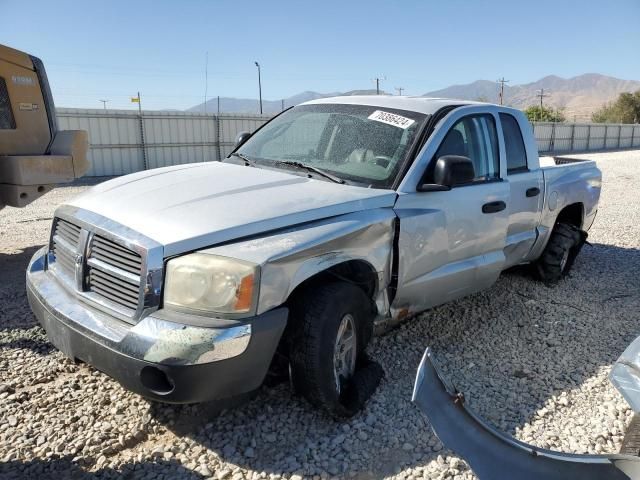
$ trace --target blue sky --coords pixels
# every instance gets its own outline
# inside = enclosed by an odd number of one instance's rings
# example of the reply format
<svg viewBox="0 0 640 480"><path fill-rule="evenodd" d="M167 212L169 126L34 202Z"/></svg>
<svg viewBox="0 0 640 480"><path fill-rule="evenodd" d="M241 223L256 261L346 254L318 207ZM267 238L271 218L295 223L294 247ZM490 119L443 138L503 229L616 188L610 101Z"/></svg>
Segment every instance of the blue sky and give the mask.
<svg viewBox="0 0 640 480"><path fill-rule="evenodd" d="M307 90L326 92L374 88L373 77L387 76L381 87L389 91L401 85L405 94L420 94L447 86L482 79L494 80L504 75L513 84L531 82L551 73L568 77L592 71L622 78L640 80L640 0L619 0L608 2L548 0L526 1L507 0L483 1L458 0L440 1L252 1L203 0L193 1L136 1L0 0L0 18L7 18L0 29L0 42L39 56L46 64L57 106L101 107L100 99L109 99L109 108L134 108L128 97L141 90L144 109L187 108L203 101L205 90L205 54L209 52L208 96L257 97L256 59L262 64L263 98L277 100Z"/></svg>

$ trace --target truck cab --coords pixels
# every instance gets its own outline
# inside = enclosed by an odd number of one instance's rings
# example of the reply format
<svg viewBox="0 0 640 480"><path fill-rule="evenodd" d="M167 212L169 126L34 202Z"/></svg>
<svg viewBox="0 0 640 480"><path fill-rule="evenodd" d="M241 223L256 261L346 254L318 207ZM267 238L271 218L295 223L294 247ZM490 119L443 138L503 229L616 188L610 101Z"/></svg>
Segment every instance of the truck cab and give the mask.
<svg viewBox="0 0 640 480"><path fill-rule="evenodd" d="M394 207L400 220L399 243L398 293L393 307L398 312L416 312L485 288L494 283L501 272L513 266L532 262L539 257L546 244L560 213L571 225L588 230L596 214L600 188L600 173L592 162L571 162L558 170L553 159L547 158L548 169L541 167L531 125L521 111L496 105L471 104L441 111L432 135L412 169L398 186L398 199ZM473 165L474 176L443 190L431 182L439 158L452 155L469 158ZM582 175L586 167L590 169L595 180L586 189ZM415 244L416 232L427 241ZM557 205L562 194L562 205Z"/></svg>

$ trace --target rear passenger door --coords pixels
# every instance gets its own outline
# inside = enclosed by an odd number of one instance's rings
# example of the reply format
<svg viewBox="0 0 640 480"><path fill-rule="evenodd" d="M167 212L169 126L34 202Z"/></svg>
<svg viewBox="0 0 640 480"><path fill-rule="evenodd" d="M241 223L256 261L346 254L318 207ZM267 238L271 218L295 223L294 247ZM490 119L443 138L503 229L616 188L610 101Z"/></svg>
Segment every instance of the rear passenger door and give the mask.
<svg viewBox="0 0 640 480"><path fill-rule="evenodd" d="M530 171L523 138L519 123L515 117L508 113L501 112L499 115L505 148L507 168L507 179L510 191L510 201L508 205L508 223L506 243L504 252L506 259L505 268L521 263L526 257L536 240L539 216L542 208L543 192L543 177L540 169Z"/></svg>

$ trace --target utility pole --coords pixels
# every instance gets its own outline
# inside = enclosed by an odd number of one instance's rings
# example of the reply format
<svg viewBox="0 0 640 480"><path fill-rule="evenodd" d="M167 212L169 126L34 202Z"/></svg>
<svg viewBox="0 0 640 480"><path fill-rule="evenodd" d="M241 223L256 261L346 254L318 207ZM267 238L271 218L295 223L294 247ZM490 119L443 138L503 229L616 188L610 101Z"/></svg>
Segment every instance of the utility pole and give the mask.
<svg viewBox="0 0 640 480"><path fill-rule="evenodd" d="M384 76L380 76L382 77L377 77L375 78L376 86L376 95L380 95L380 82L386 80L386 77Z"/></svg>
<svg viewBox="0 0 640 480"><path fill-rule="evenodd" d="M505 80L503 76L502 78L497 80L498 83L500 83L500 87L499 100L500 105L503 105L504 99L504 85L509 82L509 80Z"/></svg>
<svg viewBox="0 0 640 480"><path fill-rule="evenodd" d="M261 89L261 69L260 65L256 60L254 63L258 70L258 74L259 92L260 113L262 116L263 112L262 96Z"/></svg>
<svg viewBox="0 0 640 480"><path fill-rule="evenodd" d="M137 103L139 112L139 120L141 144L143 157L143 164L144 170L148 170L148 163L146 147L145 136L144 120L142 115L141 102L141 97L140 92L137 92L137 97L132 97L131 100L132 103Z"/></svg>
<svg viewBox="0 0 640 480"><path fill-rule="evenodd" d="M543 98L549 96L549 95L544 93L544 88L542 88L537 91L536 96L539 97L540 101L540 118L542 118L543 112Z"/></svg>
<svg viewBox="0 0 640 480"><path fill-rule="evenodd" d="M110 100L106 100L100 99L102 100L98 100L103 103L103 107L105 111L106 109L106 103Z"/></svg>
<svg viewBox="0 0 640 480"><path fill-rule="evenodd" d="M205 69L205 80L204 101L204 112L206 115L207 109L207 103L208 83L208 51L206 52Z"/></svg>
<svg viewBox="0 0 640 480"><path fill-rule="evenodd" d="M282 99L281 102L281 111L284 111L284 99Z"/></svg>
<svg viewBox="0 0 640 480"><path fill-rule="evenodd" d="M217 114L220 115L220 97L218 94L217 99Z"/></svg>
<svg viewBox="0 0 640 480"><path fill-rule="evenodd" d="M396 91L397 91L399 96L403 96L402 95L403 90L406 90L402 87L394 87Z"/></svg>
<svg viewBox="0 0 640 480"><path fill-rule="evenodd" d="M543 88L541 88L536 95L540 100L540 108L542 112L543 106L543 98L549 96L549 94L545 94Z"/></svg>

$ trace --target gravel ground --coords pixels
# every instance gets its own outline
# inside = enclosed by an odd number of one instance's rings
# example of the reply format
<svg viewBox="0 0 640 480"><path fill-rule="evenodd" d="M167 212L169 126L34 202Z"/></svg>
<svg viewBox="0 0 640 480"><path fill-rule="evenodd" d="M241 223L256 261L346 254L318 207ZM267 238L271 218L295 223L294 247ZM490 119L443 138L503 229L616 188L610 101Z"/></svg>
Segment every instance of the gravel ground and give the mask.
<svg viewBox="0 0 640 480"><path fill-rule="evenodd" d="M575 453L617 452L632 413L606 377L614 360L640 332L640 188L640 151L591 155L603 170L604 186L599 213L589 239L593 246L584 248L569 278L550 289L520 273L506 273L491 290L431 310L372 343L371 356L382 364L388 375L364 411L342 424L312 410L301 398L293 397L286 384L261 389L251 401L220 413L211 405L177 407L155 404L122 389L115 381L85 365L72 363L51 347L28 307L24 290L24 270L35 249L46 242L54 206L87 187L58 188L24 210L4 209L0 214L0 478L183 478L187 479L324 478L475 478L465 463L442 446L410 399L415 371L425 347L431 344L447 376L465 393L472 407L499 428L537 446Z"/></svg>

